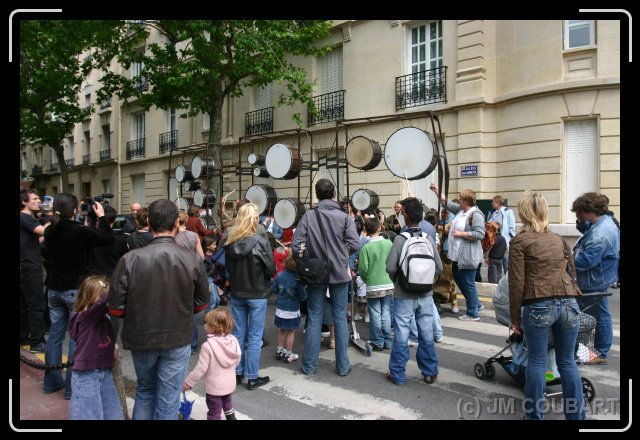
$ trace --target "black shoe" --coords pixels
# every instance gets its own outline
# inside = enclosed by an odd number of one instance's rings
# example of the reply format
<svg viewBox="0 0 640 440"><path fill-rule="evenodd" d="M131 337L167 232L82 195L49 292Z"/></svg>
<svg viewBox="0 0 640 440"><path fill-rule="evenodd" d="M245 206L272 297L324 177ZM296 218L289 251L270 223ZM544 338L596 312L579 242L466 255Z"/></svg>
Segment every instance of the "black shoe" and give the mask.
<svg viewBox="0 0 640 440"><path fill-rule="evenodd" d="M374 344L370 344L373 351L383 351L384 349L384 347L382 346L378 346Z"/></svg>
<svg viewBox="0 0 640 440"><path fill-rule="evenodd" d="M241 384L243 379L244 379L244 376L242 375L237 375L236 373L236 383L237 385Z"/></svg>
<svg viewBox="0 0 640 440"><path fill-rule="evenodd" d="M225 412L225 419L228 420L237 420L234 410L232 410L228 413Z"/></svg>
<svg viewBox="0 0 640 440"><path fill-rule="evenodd" d="M45 344L42 342L39 343L31 346L29 351L32 353L37 353L39 352L44 353L45 351Z"/></svg>
<svg viewBox="0 0 640 440"><path fill-rule="evenodd" d="M262 344L261 348L262 348L266 347L269 343L267 339L263 337L262 340Z"/></svg>
<svg viewBox="0 0 640 440"><path fill-rule="evenodd" d="M347 372L346 372L343 374L338 373L339 376L344 377L348 375L349 375L350 371L351 373L352 368L350 367Z"/></svg>
<svg viewBox="0 0 640 440"><path fill-rule="evenodd" d="M263 377L259 377L255 379L248 379L247 384L247 388L248 390L252 390L256 388L264 385L268 383L269 383L270 379L267 375Z"/></svg>

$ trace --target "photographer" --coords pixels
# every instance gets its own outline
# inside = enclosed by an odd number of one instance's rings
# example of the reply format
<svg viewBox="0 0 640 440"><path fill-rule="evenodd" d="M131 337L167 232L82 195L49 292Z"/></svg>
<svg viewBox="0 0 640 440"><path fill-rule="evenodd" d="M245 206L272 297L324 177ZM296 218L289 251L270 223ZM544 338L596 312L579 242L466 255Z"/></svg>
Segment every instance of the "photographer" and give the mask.
<svg viewBox="0 0 640 440"><path fill-rule="evenodd" d="M110 246L114 240L111 229L104 216L104 209L100 203L94 202L89 216L95 216L96 230L79 224L73 220L78 210L78 199L72 194L61 193L55 197L50 227L45 230L45 248L50 267L47 285L51 324L49 341L47 341L45 355L45 365L60 365L62 358L62 344L64 340L69 318L75 313L75 304L79 285L92 271L92 251L94 246ZM43 390L45 394L53 393L65 386L64 399L71 399L71 369L67 367L66 380L63 382L61 369L45 370ZM70 339L68 357L72 361L76 342Z"/></svg>

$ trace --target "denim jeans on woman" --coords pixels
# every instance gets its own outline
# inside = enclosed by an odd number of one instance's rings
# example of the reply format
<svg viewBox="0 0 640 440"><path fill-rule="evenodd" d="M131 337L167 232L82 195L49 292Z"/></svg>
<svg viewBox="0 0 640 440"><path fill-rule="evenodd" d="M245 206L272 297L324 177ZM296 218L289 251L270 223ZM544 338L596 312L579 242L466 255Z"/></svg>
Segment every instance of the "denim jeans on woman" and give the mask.
<svg viewBox="0 0 640 440"><path fill-rule="evenodd" d="M82 371L75 371L72 378L73 394L70 404L69 411L69 420L123 420L124 418L122 406L118 397L112 375L111 370L107 368Z"/></svg>
<svg viewBox="0 0 640 440"><path fill-rule="evenodd" d="M410 351L408 345L411 317L415 316L418 333L418 348L416 354L417 364L423 376L438 376L438 359L436 354L433 333L433 299L431 295L412 299L395 298L394 303L394 311L396 327L394 331L394 338L389 361L389 369L393 382L403 385L406 381L406 365L410 357Z"/></svg>
<svg viewBox="0 0 640 440"><path fill-rule="evenodd" d="M475 283L476 275L476 269L459 269L457 261L453 261L452 265L452 269L454 280L460 289L465 298L466 306L466 315L475 318L479 317L478 306L478 295Z"/></svg>
<svg viewBox="0 0 640 440"><path fill-rule="evenodd" d="M570 297L543 301L523 306L523 323L525 339L528 350L528 362L526 371L525 392L525 411L528 418L533 419L544 419L544 409L548 406L545 399L547 360L549 333L552 332L555 349L557 366L561 379L564 411L566 420L584 420L584 406L582 382L575 358L575 348L579 325L578 317L580 312L575 298Z"/></svg>
<svg viewBox="0 0 640 440"><path fill-rule="evenodd" d="M68 322L75 314L75 305L78 291L77 289L62 291L58 291L49 289L48 294L48 301L51 324L49 334L49 338L46 344L45 353L45 365L60 365L62 362L62 346L67 332ZM70 399L72 394L72 372L71 368L66 368L66 378L63 382L61 369L45 370L43 386L44 393L51 393L56 391L64 385L65 389L64 394L64 399ZM75 341L69 337L68 360L72 360L75 349Z"/></svg>
<svg viewBox="0 0 640 440"><path fill-rule="evenodd" d="M133 412L133 420L177 420L180 404L180 395L187 372L190 354L190 344L161 351L140 351L132 350L131 354L137 378L136 397Z"/></svg>
<svg viewBox="0 0 640 440"><path fill-rule="evenodd" d="M236 375L242 375L248 379L255 379L259 377L260 359L267 307L267 299L253 299L237 298L232 293L231 297L232 311L234 323L233 334L239 341L242 351L241 361L236 368Z"/></svg>
<svg viewBox="0 0 640 440"><path fill-rule="evenodd" d="M306 328L304 350L302 358L302 368L304 373L308 375L315 374L318 364L321 339L321 331L327 286L308 286L307 293L308 323ZM351 367L347 353L349 338L349 332L346 318L347 300L350 282L328 284L333 322L335 326L335 342L336 370L339 375L347 375Z"/></svg>

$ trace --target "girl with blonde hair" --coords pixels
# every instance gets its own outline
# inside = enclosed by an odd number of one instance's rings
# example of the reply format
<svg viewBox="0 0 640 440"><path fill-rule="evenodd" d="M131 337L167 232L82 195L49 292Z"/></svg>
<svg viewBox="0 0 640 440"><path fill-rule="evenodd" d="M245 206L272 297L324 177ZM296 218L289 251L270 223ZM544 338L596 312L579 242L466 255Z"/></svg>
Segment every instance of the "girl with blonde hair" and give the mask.
<svg viewBox="0 0 640 440"><path fill-rule="evenodd" d="M510 314L513 331L518 334L522 333L521 325L523 325L529 355L526 373L524 406L527 419L542 419L544 415L548 344L549 334L553 334L557 366L561 379L565 418L571 420L584 420L584 403L581 377L574 358L575 348L579 327L579 309L576 299L581 293L577 285L568 272L575 274L574 261L568 246L560 236L549 231L549 210L546 200L540 192L527 190L518 204L519 217L523 224L518 234L510 241L508 282L509 286Z"/></svg>
<svg viewBox="0 0 640 440"><path fill-rule="evenodd" d="M226 266L229 274L233 317L235 324L233 333L245 348L240 363L236 368L236 377L238 384L244 377L248 379L247 388L251 390L269 382L269 376L259 377L258 373L267 306L267 298L271 291L271 279L276 270L271 246L266 238L257 234L258 209L255 204L249 203L240 207L233 231L229 235L224 246Z"/></svg>

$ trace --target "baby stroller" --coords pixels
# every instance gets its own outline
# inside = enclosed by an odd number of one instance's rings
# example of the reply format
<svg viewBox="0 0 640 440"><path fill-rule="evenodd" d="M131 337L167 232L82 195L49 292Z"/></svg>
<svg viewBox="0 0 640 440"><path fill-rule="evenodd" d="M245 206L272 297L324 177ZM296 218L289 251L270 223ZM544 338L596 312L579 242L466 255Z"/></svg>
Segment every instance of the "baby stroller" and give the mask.
<svg viewBox="0 0 640 440"><path fill-rule="evenodd" d="M511 333L506 341L508 345L483 363L476 363L474 367L474 374L481 380L490 379L495 376L494 362L500 364L503 368L520 386L524 387L526 368L526 343L523 336ZM587 362L598 354L594 347L596 321L594 317L584 312L594 305L603 296L607 296L611 294L582 295L590 300L581 308L579 319L580 331L579 329L576 345L576 360L578 364ZM493 301L497 321L511 329L508 288L508 274L501 279L493 296ZM546 387L562 384L555 363L555 352L551 346L548 357L548 372ZM590 402L596 397L597 389L595 384L585 377L581 376L584 397L586 401ZM561 395L561 392L549 393L545 391L545 396L549 397ZM511 356L502 354L507 350L511 352Z"/></svg>

